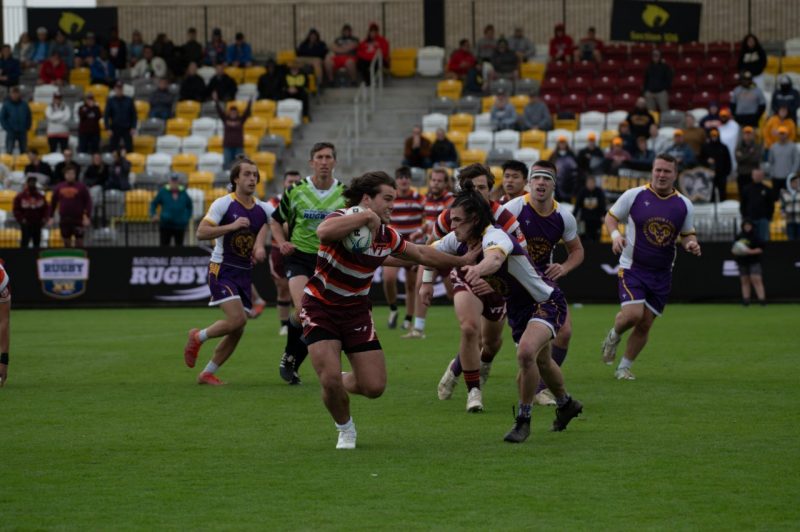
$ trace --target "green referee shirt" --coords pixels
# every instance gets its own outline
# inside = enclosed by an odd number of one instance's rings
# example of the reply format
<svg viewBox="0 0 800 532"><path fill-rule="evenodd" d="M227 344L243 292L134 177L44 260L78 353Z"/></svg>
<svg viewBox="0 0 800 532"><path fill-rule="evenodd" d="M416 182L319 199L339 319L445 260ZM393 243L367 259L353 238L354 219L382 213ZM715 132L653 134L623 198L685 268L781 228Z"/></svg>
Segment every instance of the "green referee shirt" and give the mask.
<svg viewBox="0 0 800 532"><path fill-rule="evenodd" d="M307 176L304 180L290 187L282 196L279 206L273 213L273 218L280 224L287 223L289 232L288 239L301 252L316 254L318 250L320 243L316 233L316 229L325 217L335 210L345 206L344 185L334 178L331 188L324 190L316 189L311 178Z"/></svg>

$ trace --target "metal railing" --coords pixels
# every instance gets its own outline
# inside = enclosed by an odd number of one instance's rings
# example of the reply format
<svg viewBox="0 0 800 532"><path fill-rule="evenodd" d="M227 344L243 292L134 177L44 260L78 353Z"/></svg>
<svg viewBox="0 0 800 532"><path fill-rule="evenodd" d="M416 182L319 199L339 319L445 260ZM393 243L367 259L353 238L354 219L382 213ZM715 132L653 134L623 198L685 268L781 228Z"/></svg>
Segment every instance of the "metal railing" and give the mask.
<svg viewBox="0 0 800 532"><path fill-rule="evenodd" d="M336 145L340 146L344 154L344 159L347 164L351 164L354 150L359 147L362 134L366 131L370 120L375 111L378 101L382 98L384 85L384 65L382 53L378 51L369 66L370 82L368 86L365 81L360 84L353 99L353 122L345 120L336 135Z"/></svg>

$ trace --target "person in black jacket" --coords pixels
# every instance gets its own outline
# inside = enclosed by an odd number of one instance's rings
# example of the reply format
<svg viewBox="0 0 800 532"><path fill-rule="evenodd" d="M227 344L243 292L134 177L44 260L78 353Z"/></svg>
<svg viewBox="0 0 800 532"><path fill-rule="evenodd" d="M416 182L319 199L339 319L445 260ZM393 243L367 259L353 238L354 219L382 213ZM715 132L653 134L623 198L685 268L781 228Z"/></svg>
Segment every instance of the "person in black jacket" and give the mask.
<svg viewBox="0 0 800 532"><path fill-rule="evenodd" d="M760 85L759 80L755 79L762 74L767 64L767 54L755 35L749 33L743 38L738 61L738 70L740 73L746 71L750 72L755 82Z"/></svg>
<svg viewBox="0 0 800 532"><path fill-rule="evenodd" d="M226 102L234 99L237 91L237 83L229 76L224 71L225 65L221 63L215 64L216 72L209 82L207 90L207 96L214 99L216 94L216 98L220 101Z"/></svg>
<svg viewBox="0 0 800 532"><path fill-rule="evenodd" d="M197 64L194 62L189 62L186 72L186 74L180 86L180 100L192 100L200 102L204 101L206 95L207 89L205 82L202 77L197 74Z"/></svg>
<svg viewBox="0 0 800 532"><path fill-rule="evenodd" d="M765 305L765 291L762 274L761 259L764 248L764 242L758 235L752 221L746 218L742 222L740 232L736 235L732 251L735 256L739 271L743 306L749 306L751 297L751 286L755 291L760 305Z"/></svg>
<svg viewBox="0 0 800 532"><path fill-rule="evenodd" d="M752 171L752 183L745 188L740 203L740 211L743 217L751 220L759 237L763 241L768 241L770 236L770 220L772 219L775 207L776 195L772 189L763 183L764 177L764 171L759 168Z"/></svg>
<svg viewBox="0 0 800 532"><path fill-rule="evenodd" d="M729 150L720 140L719 130L716 128L712 128L709 133L709 137L703 145L701 151L699 159L701 164L713 169L715 174L714 185L718 192L718 200L723 202L726 198L726 192L727 180L732 171L732 164Z"/></svg>
<svg viewBox="0 0 800 532"><path fill-rule="evenodd" d="M439 128L436 132L436 138L431 147L430 154L430 159L434 166L446 166L455 169L458 165L458 153L453 143L447 138L443 129Z"/></svg>
<svg viewBox="0 0 800 532"><path fill-rule="evenodd" d="M603 190L596 186L596 178L590 175L586 180L584 188L580 190L575 199L575 208L573 213L575 217L579 222L583 222L584 230L582 236L588 241L599 241L601 229L606 211L606 198Z"/></svg>
<svg viewBox="0 0 800 532"><path fill-rule="evenodd" d="M260 76L257 83L258 95L259 99L279 100L283 96L285 77L286 73L277 64L273 59L268 59L265 64L266 72Z"/></svg>
<svg viewBox="0 0 800 532"><path fill-rule="evenodd" d="M123 82L117 81L114 88L114 95L108 99L104 116L106 129L111 131L110 149L116 149L122 141L126 152L133 152L132 136L137 125L137 114L133 100L129 97L124 95L123 90Z"/></svg>
<svg viewBox="0 0 800 532"><path fill-rule="evenodd" d="M90 188L95 186L99 186L105 188L109 173L108 168L104 162L100 153L92 153L92 163L87 168L83 177L83 181L86 186Z"/></svg>
<svg viewBox="0 0 800 532"><path fill-rule="evenodd" d="M652 61L647 67L644 78L644 93L647 104L647 108L652 111L657 110L662 113L668 110L669 95L668 93L671 88L673 77L673 71L671 67L664 62L661 52L657 49L652 50Z"/></svg>

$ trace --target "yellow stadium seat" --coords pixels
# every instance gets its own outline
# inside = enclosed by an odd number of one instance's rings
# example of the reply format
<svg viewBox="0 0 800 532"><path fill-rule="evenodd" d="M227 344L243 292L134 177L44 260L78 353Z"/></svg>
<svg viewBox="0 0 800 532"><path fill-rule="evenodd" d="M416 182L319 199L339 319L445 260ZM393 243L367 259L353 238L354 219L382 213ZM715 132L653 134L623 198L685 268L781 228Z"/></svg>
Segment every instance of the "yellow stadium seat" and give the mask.
<svg viewBox="0 0 800 532"><path fill-rule="evenodd" d="M194 171L189 173L187 183L188 187L209 191L213 188L213 184L214 176L212 172L202 171Z"/></svg>
<svg viewBox="0 0 800 532"><path fill-rule="evenodd" d="M149 207L151 202L155 195L155 191L139 189L126 191L125 196L125 218L129 221L149 221Z"/></svg>
<svg viewBox="0 0 800 532"><path fill-rule="evenodd" d="M142 122L147 119L149 114L150 106L149 102L142 100L134 100L138 121Z"/></svg>
<svg viewBox="0 0 800 532"><path fill-rule="evenodd" d="M617 130L604 130L600 136L600 146L602 149L606 149L611 146L613 139L618 136Z"/></svg>
<svg viewBox="0 0 800 532"><path fill-rule="evenodd" d="M218 153L223 154L223 138L217 135L211 137L208 139L207 150L209 152Z"/></svg>
<svg viewBox="0 0 800 532"><path fill-rule="evenodd" d="M767 55L767 63L765 68L764 73L767 74L775 75L779 73L781 68L781 58L777 56Z"/></svg>
<svg viewBox="0 0 800 532"><path fill-rule="evenodd" d="M514 106L517 113L522 114L525 107L529 104L530 100L530 96L522 94L524 95L515 95L509 99L510 103Z"/></svg>
<svg viewBox="0 0 800 532"><path fill-rule="evenodd" d="M49 248L64 248L64 242L60 230L56 229L52 229L49 231L48 244Z"/></svg>
<svg viewBox="0 0 800 532"><path fill-rule="evenodd" d="M131 166L131 172L136 173L140 173L144 172L146 160L146 156L140 153L132 152L125 155L126 159L130 162Z"/></svg>
<svg viewBox="0 0 800 532"><path fill-rule="evenodd" d="M191 121L184 118L173 118L167 120L165 134L170 135L174 135L180 137L184 137L189 136L191 129Z"/></svg>
<svg viewBox="0 0 800 532"><path fill-rule="evenodd" d="M490 170L493 176L494 176L495 188L502 187L503 169L499 166L490 166Z"/></svg>
<svg viewBox="0 0 800 532"><path fill-rule="evenodd" d="M260 137L253 135L254 134L244 133L243 145L244 153L249 157L257 151L258 142Z"/></svg>
<svg viewBox="0 0 800 532"><path fill-rule="evenodd" d="M4 228L0 230L0 247L5 248L19 248L21 243L21 229Z"/></svg>
<svg viewBox="0 0 800 532"><path fill-rule="evenodd" d="M228 189L221 187L217 187L205 192L205 209L207 212L211 205L215 200L228 194Z"/></svg>
<svg viewBox="0 0 800 532"><path fill-rule="evenodd" d="M270 134L278 135L284 138L286 146L290 146L292 141L292 132L293 122L291 118L285 117L273 117L268 122L268 130Z"/></svg>
<svg viewBox="0 0 800 532"><path fill-rule="evenodd" d="M27 153L23 153L16 156L14 160L13 171L23 171L26 166L31 163Z"/></svg>
<svg viewBox="0 0 800 532"><path fill-rule="evenodd" d="M467 165L477 163L485 164L487 154L485 151L476 149L467 149L461 151L461 165Z"/></svg>
<svg viewBox="0 0 800 532"><path fill-rule="evenodd" d="M96 100L100 101L100 99L104 101L108 99L109 95L109 86L102 84L93 84L88 87L87 92L92 92Z"/></svg>
<svg viewBox="0 0 800 532"><path fill-rule="evenodd" d="M467 138L467 134L460 130L450 130L447 134L447 138L453 143L455 147L459 152L466 149Z"/></svg>
<svg viewBox="0 0 800 532"><path fill-rule="evenodd" d="M486 96L481 99L481 112L483 113L490 112L492 107L495 102L495 96Z"/></svg>
<svg viewBox="0 0 800 532"><path fill-rule="evenodd" d="M546 68L546 65L542 63L531 62L527 62L521 64L520 71L520 77L528 79L533 79L541 82L544 76Z"/></svg>
<svg viewBox="0 0 800 532"><path fill-rule="evenodd" d="M276 108L276 103L274 100L266 99L261 99L254 102L252 110L252 115L267 120L275 116Z"/></svg>
<svg viewBox="0 0 800 532"><path fill-rule="evenodd" d="M467 135L474 130L474 115L463 113L458 113L450 116L449 123L449 127L450 131L457 131Z"/></svg>
<svg viewBox="0 0 800 532"><path fill-rule="evenodd" d="M432 145L435 140L436 140L436 133L432 131L422 132L422 137L423 137L428 140Z"/></svg>
<svg viewBox="0 0 800 532"><path fill-rule="evenodd" d="M14 165L14 159L12 155L10 154L2 153L4 154L0 154L0 163L1 163L7 167L8 169L12 169Z"/></svg>
<svg viewBox="0 0 800 532"><path fill-rule="evenodd" d="M234 105L238 110L241 115L245 112L248 102L243 100L233 100L226 103L226 110L230 110Z"/></svg>
<svg viewBox="0 0 800 532"><path fill-rule="evenodd" d="M201 106L199 102L192 100L182 100L177 103L176 107L175 116L181 118L192 120L199 117L201 109Z"/></svg>
<svg viewBox="0 0 800 532"><path fill-rule="evenodd" d="M556 118L554 122L554 129L564 129L570 131L578 131L578 119L560 119Z"/></svg>
<svg viewBox="0 0 800 532"><path fill-rule="evenodd" d="M28 139L28 149L31 150L35 149L40 155L45 154L50 152L48 141L46 136L38 135Z"/></svg>
<svg viewBox="0 0 800 532"><path fill-rule="evenodd" d="M553 152L553 149L548 148L544 148L540 150L540 159L545 160L549 160Z"/></svg>
<svg viewBox="0 0 800 532"><path fill-rule="evenodd" d="M786 56L781 59L781 72L791 72L800 73L800 56Z"/></svg>
<svg viewBox="0 0 800 532"><path fill-rule="evenodd" d="M545 148L546 140L546 132L539 130L528 130L521 133L520 146L522 148L533 148L540 151Z"/></svg>
<svg viewBox="0 0 800 532"><path fill-rule="evenodd" d="M32 118L32 128L40 121L45 119L45 111L48 104L41 102L32 101L28 104L30 109Z"/></svg>
<svg viewBox="0 0 800 532"><path fill-rule="evenodd" d="M276 61L278 65L287 65L296 59L296 52L292 48L287 50L281 50L277 52Z"/></svg>
<svg viewBox="0 0 800 532"><path fill-rule="evenodd" d="M247 83L257 84L260 76L266 73L266 68L262 66L251 66L245 68L244 77L244 82Z"/></svg>
<svg viewBox="0 0 800 532"><path fill-rule="evenodd" d="M258 168L262 182L271 182L274 178L274 169L276 162L276 157L274 153L265 151L253 153L251 157Z"/></svg>
<svg viewBox="0 0 800 532"><path fill-rule="evenodd" d="M155 152L156 138L150 135L137 135L133 137L133 151L142 154L147 155L151 154Z"/></svg>
<svg viewBox="0 0 800 532"><path fill-rule="evenodd" d="M13 212L13 200L17 193L13 190L5 189L0 191L0 209L9 213Z"/></svg>
<svg viewBox="0 0 800 532"><path fill-rule="evenodd" d="M231 66L227 66L229 67L225 67L224 72L234 80L238 84L244 83L244 69L239 67Z"/></svg>
<svg viewBox="0 0 800 532"><path fill-rule="evenodd" d="M416 62L417 50L414 48L393 48L390 52L390 72L393 77L413 77L416 71Z"/></svg>
<svg viewBox="0 0 800 532"><path fill-rule="evenodd" d="M268 123L267 119L257 116L252 116L247 119L244 125L244 133L253 135L259 139L264 135L267 129Z"/></svg>
<svg viewBox="0 0 800 532"><path fill-rule="evenodd" d="M463 85L461 81L455 80L444 80L437 83L437 97L445 97L453 100L457 100L461 98Z"/></svg>
<svg viewBox="0 0 800 532"><path fill-rule="evenodd" d="M197 167L197 157L195 154L181 153L173 156L172 161L172 167L173 171L188 174L195 171Z"/></svg>
<svg viewBox="0 0 800 532"><path fill-rule="evenodd" d="M82 68L76 68L71 70L69 74L69 83L73 85L79 86L85 89L89 88L90 82L90 68L80 67Z"/></svg>

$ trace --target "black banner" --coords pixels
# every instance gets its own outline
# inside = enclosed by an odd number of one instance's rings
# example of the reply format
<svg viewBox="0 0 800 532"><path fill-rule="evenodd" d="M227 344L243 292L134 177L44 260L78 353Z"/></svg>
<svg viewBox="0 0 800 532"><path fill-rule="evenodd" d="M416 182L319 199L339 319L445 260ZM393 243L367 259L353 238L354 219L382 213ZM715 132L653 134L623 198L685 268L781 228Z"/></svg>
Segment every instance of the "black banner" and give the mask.
<svg viewBox="0 0 800 532"><path fill-rule="evenodd" d="M37 28L44 27L48 30L52 39L58 29L65 33L69 41L80 42L87 32L94 32L99 42L107 42L112 28L117 27L117 8L113 7L103 8L27 8L27 23L29 31L34 39Z"/></svg>
<svg viewBox="0 0 800 532"><path fill-rule="evenodd" d="M14 249L0 250L0 255L10 276L14 307L52 308L82 306L202 306L208 303L207 277L209 250L201 248L94 248L86 250L30 250ZM730 251L731 243L705 243L702 257L697 258L680 250L674 272L670 302L703 302L736 301L740 299L738 269ZM570 302L617 302L617 259L606 244L585 244L585 263L560 282ZM769 301L800 301L800 245L792 242L771 242L766 249L762 262L764 280ZM254 271L253 280L261 296L274 304L275 292L266 264L259 264ZM374 283L371 295L376 304L384 302L381 284Z"/></svg>
<svg viewBox="0 0 800 532"><path fill-rule="evenodd" d="M699 40L702 5L698 3L678 2L653 2L634 0L614 0L612 11L611 36L611 41L627 41L657 43L685 43Z"/></svg>

